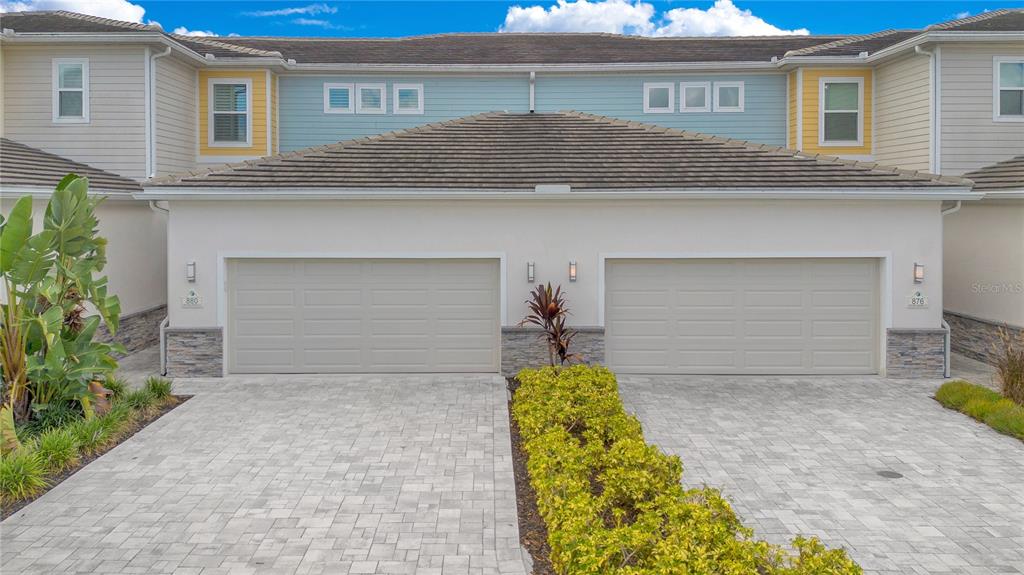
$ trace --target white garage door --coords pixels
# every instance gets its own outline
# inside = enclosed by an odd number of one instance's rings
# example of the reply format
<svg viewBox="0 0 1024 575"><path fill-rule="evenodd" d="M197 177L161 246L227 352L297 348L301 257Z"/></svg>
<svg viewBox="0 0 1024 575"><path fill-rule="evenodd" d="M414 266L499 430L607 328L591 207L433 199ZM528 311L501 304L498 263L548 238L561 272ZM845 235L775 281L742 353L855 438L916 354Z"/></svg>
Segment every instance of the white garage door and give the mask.
<svg viewBox="0 0 1024 575"><path fill-rule="evenodd" d="M879 325L878 262L872 259L783 259L699 260L608 260L606 272L606 360L610 367L623 373L708 374L869 374L878 372Z"/></svg>
<svg viewBox="0 0 1024 575"><path fill-rule="evenodd" d="M500 330L499 264L497 260L399 260L269 259L228 261L228 370L233 373L491 372L498 371Z"/></svg>

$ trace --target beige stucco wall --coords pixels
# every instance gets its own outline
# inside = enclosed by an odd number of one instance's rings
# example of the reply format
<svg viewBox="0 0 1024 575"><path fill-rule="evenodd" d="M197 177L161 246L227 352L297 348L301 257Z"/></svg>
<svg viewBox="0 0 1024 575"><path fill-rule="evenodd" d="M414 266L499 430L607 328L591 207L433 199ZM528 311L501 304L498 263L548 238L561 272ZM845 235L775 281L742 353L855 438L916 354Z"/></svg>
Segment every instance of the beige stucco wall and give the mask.
<svg viewBox="0 0 1024 575"><path fill-rule="evenodd" d="M166 216L151 211L146 202L126 200L107 200L96 209L100 234L108 240L107 258L108 262L104 272L108 278L108 291L120 297L122 316L165 304L166 300L167 273L166 256ZM46 207L46 200L38 199L33 202L34 231L41 231ZM0 209L6 215L17 198L5 193L0 200Z"/></svg>
<svg viewBox="0 0 1024 575"><path fill-rule="evenodd" d="M145 100L145 50L143 46L119 45L61 45L3 45L3 132L5 137L68 158L132 178L143 179L146 175ZM54 123L52 115L52 62L54 58L87 58L89 62L89 123Z"/></svg>
<svg viewBox="0 0 1024 575"><path fill-rule="evenodd" d="M1007 323L1024 328L1024 200L984 201L965 204L960 211L945 217L944 247L946 263L944 280L945 288L945 306L947 310L991 321Z"/></svg>
<svg viewBox="0 0 1024 575"><path fill-rule="evenodd" d="M736 201L491 201L382 202L356 201L251 201L245 202L171 201L168 295L172 327L209 327L218 325L218 283L219 253L239 252L281 255L481 253L498 252L506 254L507 325L516 323L526 312L523 302L534 285L526 282L526 262L536 261L536 281L563 285L573 310L572 323L586 327L599 324L599 255L613 252L736 255L854 255L891 254L892 290L888 301L895 328L938 328L942 309L941 219L938 202ZM928 276L921 288L931 300L929 309L907 309L906 299L916 287L912 282L913 262L924 263ZM181 300L193 287L204 301L202 309L182 309ZM188 284L184 272L187 261L197 262L197 283ZM578 282L568 282L568 261L578 261Z"/></svg>
<svg viewBox="0 0 1024 575"><path fill-rule="evenodd" d="M997 56L1024 57L1024 42L1002 44L980 43L942 44L939 48L940 74L941 174L958 175L1024 153L1024 122L993 121L994 64L993 58Z"/></svg>

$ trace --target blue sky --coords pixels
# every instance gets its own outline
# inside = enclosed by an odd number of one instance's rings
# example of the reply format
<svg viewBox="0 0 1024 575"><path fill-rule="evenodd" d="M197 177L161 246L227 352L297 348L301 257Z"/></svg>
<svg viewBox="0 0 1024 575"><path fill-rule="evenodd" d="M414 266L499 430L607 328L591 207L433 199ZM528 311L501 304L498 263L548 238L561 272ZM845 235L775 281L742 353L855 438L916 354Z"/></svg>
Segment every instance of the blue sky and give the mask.
<svg viewBox="0 0 1024 575"><path fill-rule="evenodd" d="M890 28L919 28L932 23L1006 7L1019 7L1022 3L992 1L980 2L780 1L721 0L713 1L589 0L453 1L305 1L301 2L255 1L117 0L0 0L3 11L31 9L70 9L118 19L158 23L169 31L224 35L355 36L399 36L447 32L484 31L601 31L653 35L721 35L779 33L864 33Z"/></svg>

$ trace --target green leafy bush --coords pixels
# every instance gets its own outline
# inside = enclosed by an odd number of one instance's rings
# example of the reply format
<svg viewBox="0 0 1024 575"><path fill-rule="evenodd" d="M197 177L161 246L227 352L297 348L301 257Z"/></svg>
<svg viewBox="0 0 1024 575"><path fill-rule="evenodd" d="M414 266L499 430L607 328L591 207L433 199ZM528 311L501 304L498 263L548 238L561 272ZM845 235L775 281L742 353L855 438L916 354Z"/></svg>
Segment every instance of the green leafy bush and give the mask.
<svg viewBox="0 0 1024 575"><path fill-rule="evenodd" d="M145 411L154 405L156 400L152 394L146 389L140 389L125 393L117 403L125 405L134 410L141 411Z"/></svg>
<svg viewBox="0 0 1024 575"><path fill-rule="evenodd" d="M23 427L24 435L31 437L38 436L50 430L65 427L74 422L83 418L84 414L79 403L68 401L54 401L49 403L32 405L32 417Z"/></svg>
<svg viewBox="0 0 1024 575"><path fill-rule="evenodd" d="M45 465L38 453L31 449L22 448L0 456L0 500L4 501L20 499L34 496L47 486Z"/></svg>
<svg viewBox="0 0 1024 575"><path fill-rule="evenodd" d="M992 390L963 380L954 380L944 384L937 390L935 398L946 407L957 410L985 423L997 431L1024 440L1024 407Z"/></svg>
<svg viewBox="0 0 1024 575"><path fill-rule="evenodd" d="M43 434L38 438L35 448L38 455L41 459L48 473L57 473L78 464L79 458L79 449L73 434L68 429L53 429Z"/></svg>
<svg viewBox="0 0 1024 575"><path fill-rule="evenodd" d="M81 453L87 455L95 454L104 448L112 438L109 425L102 417L94 417L76 422L67 428L69 432L73 435Z"/></svg>
<svg viewBox="0 0 1024 575"><path fill-rule="evenodd" d="M118 377L109 377L104 383L104 387L111 392L111 398L115 400L121 397L127 393L129 389L127 382L124 378Z"/></svg>
<svg viewBox="0 0 1024 575"><path fill-rule="evenodd" d="M551 560L555 570L566 575L600 573L638 575L672 573L852 574L862 571L842 550L828 550L815 539L796 539L796 555L752 538L751 530L743 526L726 500L714 488L684 489L680 483L682 465L678 457L667 455L644 441L639 422L624 411L613 372L599 367L576 366L523 371L518 375L521 384L514 397L513 412L528 457L527 466L537 497L539 511L548 526Z"/></svg>
<svg viewBox="0 0 1024 575"><path fill-rule="evenodd" d="M167 398L171 395L172 386L172 382L168 379L152 376L146 379L144 388L155 400L163 400Z"/></svg>

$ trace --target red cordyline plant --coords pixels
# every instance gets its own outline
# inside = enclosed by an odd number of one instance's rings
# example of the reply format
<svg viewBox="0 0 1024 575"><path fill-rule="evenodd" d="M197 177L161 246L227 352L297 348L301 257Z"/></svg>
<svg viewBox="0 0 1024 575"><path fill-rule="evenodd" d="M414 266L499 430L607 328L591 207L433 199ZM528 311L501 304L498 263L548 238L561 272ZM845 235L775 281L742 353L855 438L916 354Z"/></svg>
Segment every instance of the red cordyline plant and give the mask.
<svg viewBox="0 0 1024 575"><path fill-rule="evenodd" d="M566 318L570 313L560 287L555 288L549 283L545 285L538 285L526 302L531 312L519 323L520 327L531 323L543 329L540 339L546 340L548 347L550 366L564 365L579 357L569 352L569 347L578 332L566 326Z"/></svg>

